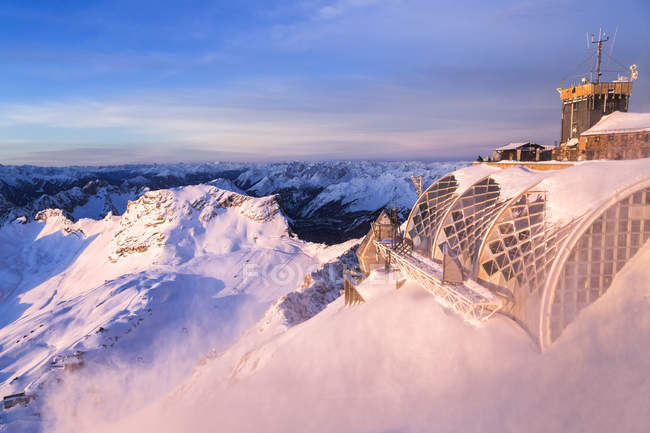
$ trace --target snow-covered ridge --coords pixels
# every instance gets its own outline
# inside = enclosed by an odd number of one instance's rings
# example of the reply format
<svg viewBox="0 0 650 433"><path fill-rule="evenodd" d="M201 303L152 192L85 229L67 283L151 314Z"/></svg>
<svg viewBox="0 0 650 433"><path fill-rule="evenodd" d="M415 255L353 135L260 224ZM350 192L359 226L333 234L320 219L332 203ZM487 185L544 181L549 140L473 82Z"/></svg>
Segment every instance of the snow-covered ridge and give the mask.
<svg viewBox="0 0 650 433"><path fill-rule="evenodd" d="M195 217L204 226L209 223L218 215L228 209L236 209L241 215L254 222L261 223L272 222L277 216L279 225L288 233L288 226L276 197L255 198L234 192L221 189L214 186L201 185L169 190L148 191L136 200L128 203L126 211L120 219L120 226L113 240L110 260L115 261L130 254L147 252L150 248L162 247L167 241L173 228L189 226Z"/></svg>
<svg viewBox="0 0 650 433"><path fill-rule="evenodd" d="M297 162L257 164L222 163L118 166L112 167L71 167L57 168L0 166L0 224L24 217L31 220L36 212L48 208L58 208L66 211L72 219L87 218L101 219L110 212L117 216L125 212L128 200L134 201L148 190L157 190L206 183L235 192L256 196L280 195L283 211L289 216L293 229L304 239L336 243L364 234L370 222L383 207L397 205L404 217L417 197L410 175L422 175L424 188L442 175L469 163L463 162L395 162L349 161Z"/></svg>

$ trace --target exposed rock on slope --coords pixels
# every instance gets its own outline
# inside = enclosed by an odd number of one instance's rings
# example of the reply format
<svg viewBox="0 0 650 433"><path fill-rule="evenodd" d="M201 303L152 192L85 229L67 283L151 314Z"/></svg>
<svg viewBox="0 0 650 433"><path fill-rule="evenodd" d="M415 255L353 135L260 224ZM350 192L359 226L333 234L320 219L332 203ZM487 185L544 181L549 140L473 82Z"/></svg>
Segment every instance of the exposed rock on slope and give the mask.
<svg viewBox="0 0 650 433"><path fill-rule="evenodd" d="M276 197L255 198L234 192L221 189L214 186L191 187L196 190L194 194L176 194L171 190L161 190L147 192L135 201L128 203L126 211L120 219L120 227L116 233L112 245L111 262L133 253L143 253L152 248L163 247L170 235L169 231L179 226L183 228L196 216L203 225L209 224L216 216L228 209L237 210L239 214L253 222L262 223L270 222L279 216L287 229L283 214Z"/></svg>
<svg viewBox="0 0 650 433"><path fill-rule="evenodd" d="M294 326L307 320L319 313L330 303L339 297L343 288L343 275L346 270L359 271L356 253L356 246L335 260L327 263L320 269L314 272L306 278L303 287L279 298L267 312L261 322L263 326L268 326L274 322L279 322L288 327Z"/></svg>
<svg viewBox="0 0 650 433"><path fill-rule="evenodd" d="M164 245L166 238L162 225L167 222L171 222L174 217L174 194L167 190L148 192L135 201L128 203L126 211L120 219L120 227L115 234L111 247L112 253L109 259L113 261L132 253L141 253L146 251L151 247L160 247Z"/></svg>

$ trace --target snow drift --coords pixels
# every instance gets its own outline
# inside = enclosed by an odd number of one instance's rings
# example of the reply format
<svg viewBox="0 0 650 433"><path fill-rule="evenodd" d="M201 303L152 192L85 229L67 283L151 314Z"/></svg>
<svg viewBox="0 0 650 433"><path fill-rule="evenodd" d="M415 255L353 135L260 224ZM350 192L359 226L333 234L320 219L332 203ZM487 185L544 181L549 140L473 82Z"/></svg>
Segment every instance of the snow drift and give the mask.
<svg viewBox="0 0 650 433"><path fill-rule="evenodd" d="M127 420L94 427L94 431L208 432L212 431L325 432L415 432L424 431L451 432L646 431L650 422L650 382L647 376L650 366L647 342L650 337L650 276L646 270L650 259L650 247L648 243L616 278L611 290L584 311L549 350L542 355L523 331L501 315L477 329L446 311L429 295L411 282L397 292L391 277L378 272L365 282L375 295L370 303L344 309L341 298L333 302L324 311L308 321L263 340L264 329L252 330L230 349L199 367L192 378L168 397Z"/></svg>

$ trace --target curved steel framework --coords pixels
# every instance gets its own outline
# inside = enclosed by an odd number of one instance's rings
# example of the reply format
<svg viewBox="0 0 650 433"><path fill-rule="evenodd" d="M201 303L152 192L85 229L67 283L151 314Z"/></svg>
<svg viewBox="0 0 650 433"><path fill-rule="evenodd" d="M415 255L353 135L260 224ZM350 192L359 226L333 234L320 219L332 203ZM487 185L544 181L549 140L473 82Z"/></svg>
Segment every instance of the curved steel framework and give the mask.
<svg viewBox="0 0 650 433"><path fill-rule="evenodd" d="M568 238L562 249L564 253L555 261L552 277L548 279L542 304L540 327L540 345L544 348L554 341L583 308L592 303L608 290L615 276L650 237L650 179L632 187L612 198L604 205L592 213L588 219Z"/></svg>
<svg viewBox="0 0 650 433"><path fill-rule="evenodd" d="M533 334L538 325L541 291L547 279L552 265L557 255L559 245L566 237L574 224L569 224L561 228L548 224L545 219L547 203L547 191L537 190L532 187L509 202L495 219L482 242L474 272L477 280L507 297L510 302L507 312Z"/></svg>
<svg viewBox="0 0 650 433"><path fill-rule="evenodd" d="M502 197L500 185L490 175L459 192L458 180L451 173L431 185L419 198L409 216L405 236L412 241L412 252L396 251L378 245L381 255L390 256L409 277L415 278L436 295L444 288L446 295L440 296L452 304L458 304L457 289L443 287L440 276L430 269L438 266L443 257L445 247L457 255L468 276L501 297L507 305L501 310L520 323L544 348L554 341L581 310L606 292L616 274L650 237L650 178L619 193L597 209L562 226L551 224L546 220L548 193L535 185L511 197ZM466 316L479 301L466 301L457 311ZM448 301L453 294L455 302ZM460 287L473 292L465 285Z"/></svg>
<svg viewBox="0 0 650 433"><path fill-rule="evenodd" d="M484 234L490 222L506 201L499 201L500 193L500 187L492 177L486 177L470 187L455 201L447 212L434 240L433 258L437 261L442 261L445 243L457 255L462 265L466 270L471 271Z"/></svg>
<svg viewBox="0 0 650 433"><path fill-rule="evenodd" d="M426 255L430 255L431 245L430 240L434 237L441 220L446 211L453 202L456 195L456 191L458 187L458 182L453 174L443 177L434 183L419 197L410 214L406 228L406 236L412 240L414 249L419 252Z"/></svg>

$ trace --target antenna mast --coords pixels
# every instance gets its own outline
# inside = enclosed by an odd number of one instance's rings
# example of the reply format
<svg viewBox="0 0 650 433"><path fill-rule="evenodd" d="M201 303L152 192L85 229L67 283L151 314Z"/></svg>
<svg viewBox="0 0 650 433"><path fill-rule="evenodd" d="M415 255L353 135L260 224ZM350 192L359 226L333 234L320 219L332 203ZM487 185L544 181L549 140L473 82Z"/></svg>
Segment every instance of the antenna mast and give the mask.
<svg viewBox="0 0 650 433"><path fill-rule="evenodd" d="M601 28L599 31L599 36L597 41L594 40L594 34L592 37L591 43L596 45L597 54L596 65L596 83L600 83L600 79L602 74L600 69L601 65L601 61L602 49L603 43L608 41L610 39L604 33Z"/></svg>

